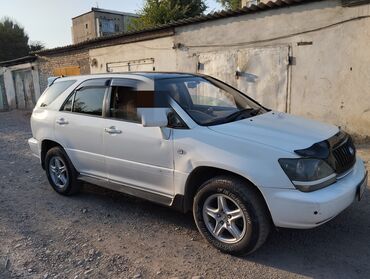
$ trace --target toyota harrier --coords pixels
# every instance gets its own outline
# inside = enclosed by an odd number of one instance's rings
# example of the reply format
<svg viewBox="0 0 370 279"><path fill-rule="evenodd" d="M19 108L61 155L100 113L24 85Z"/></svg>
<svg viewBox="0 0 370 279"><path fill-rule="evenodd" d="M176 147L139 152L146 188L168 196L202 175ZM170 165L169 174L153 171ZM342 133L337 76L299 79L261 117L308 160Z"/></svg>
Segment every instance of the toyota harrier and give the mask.
<svg viewBox="0 0 370 279"><path fill-rule="evenodd" d="M303 229L316 227L332 219L357 199L361 199L367 184L367 174L363 162L356 154L356 150L350 135L334 126L270 110L229 85L209 76L180 73L128 73L65 77L50 79L50 84L38 101L31 118L33 137L28 141L33 154L38 157L54 190L63 195L70 195L77 192L84 181L142 198L187 212L192 211L198 229L207 240L221 251L234 254L245 254L253 252L264 243L272 227L279 227Z"/></svg>

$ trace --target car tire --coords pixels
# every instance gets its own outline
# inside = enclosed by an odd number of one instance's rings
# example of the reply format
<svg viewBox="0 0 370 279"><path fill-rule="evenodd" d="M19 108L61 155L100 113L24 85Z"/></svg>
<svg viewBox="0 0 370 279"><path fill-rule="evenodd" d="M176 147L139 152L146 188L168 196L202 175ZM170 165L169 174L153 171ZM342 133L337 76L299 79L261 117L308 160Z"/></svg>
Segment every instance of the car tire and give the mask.
<svg viewBox="0 0 370 279"><path fill-rule="evenodd" d="M261 195L253 185L249 185L241 179L225 176L218 176L207 181L201 186L195 196L193 206L193 213L196 225L202 235L214 246L223 252L236 255L244 255L252 253L260 247L266 240L269 234L271 227L271 218L267 207Z"/></svg>
<svg viewBox="0 0 370 279"><path fill-rule="evenodd" d="M57 193L68 196L79 192L82 183L77 180L78 173L69 159L63 148L59 147L52 147L47 153L45 159L45 168L48 180L50 184Z"/></svg>

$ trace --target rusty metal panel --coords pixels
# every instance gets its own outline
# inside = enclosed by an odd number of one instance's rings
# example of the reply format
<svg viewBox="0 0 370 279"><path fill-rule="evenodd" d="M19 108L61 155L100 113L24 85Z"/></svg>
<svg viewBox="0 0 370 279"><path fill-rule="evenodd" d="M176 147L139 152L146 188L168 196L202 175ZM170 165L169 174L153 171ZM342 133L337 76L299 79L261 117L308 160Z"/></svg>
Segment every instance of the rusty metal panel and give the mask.
<svg viewBox="0 0 370 279"><path fill-rule="evenodd" d="M81 73L81 71L79 66L70 66L66 67L56 68L53 70L53 75L56 76L71 76L80 75Z"/></svg>
<svg viewBox="0 0 370 279"><path fill-rule="evenodd" d="M2 75L0 75L0 110L7 110L9 107L7 99L6 91L5 87L4 76Z"/></svg>
<svg viewBox="0 0 370 279"><path fill-rule="evenodd" d="M26 109L33 109L36 103L35 94L34 84L33 81L32 73L31 71L28 71L24 72L24 80L23 78L24 84L24 89Z"/></svg>
<svg viewBox="0 0 370 279"><path fill-rule="evenodd" d="M19 109L25 109L26 105L25 103L24 88L23 80L20 72L13 72L13 76L15 88L16 106Z"/></svg>
<svg viewBox="0 0 370 279"><path fill-rule="evenodd" d="M155 59L153 58L146 58L137 60L123 61L106 63L106 71L109 72L120 72L141 71L155 71L155 67L154 65Z"/></svg>
<svg viewBox="0 0 370 279"><path fill-rule="evenodd" d="M202 53L198 55L198 72L213 76L235 87L269 108L281 111L287 111L288 83L289 46L274 46L272 47L233 49L215 52Z"/></svg>

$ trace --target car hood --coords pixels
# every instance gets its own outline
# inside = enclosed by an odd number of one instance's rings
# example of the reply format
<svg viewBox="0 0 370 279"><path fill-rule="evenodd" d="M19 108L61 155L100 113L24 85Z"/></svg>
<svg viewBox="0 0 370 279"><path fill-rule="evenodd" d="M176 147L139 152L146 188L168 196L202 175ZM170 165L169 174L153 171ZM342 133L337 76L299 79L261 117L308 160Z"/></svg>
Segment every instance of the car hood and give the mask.
<svg viewBox="0 0 370 279"><path fill-rule="evenodd" d="M209 126L210 129L216 132L246 140L257 142L279 149L290 152L294 152L294 150L307 148L317 142L325 140L337 133L339 131L338 127L312 120L310 120L300 117L278 112L269 112L254 117L215 126Z"/></svg>

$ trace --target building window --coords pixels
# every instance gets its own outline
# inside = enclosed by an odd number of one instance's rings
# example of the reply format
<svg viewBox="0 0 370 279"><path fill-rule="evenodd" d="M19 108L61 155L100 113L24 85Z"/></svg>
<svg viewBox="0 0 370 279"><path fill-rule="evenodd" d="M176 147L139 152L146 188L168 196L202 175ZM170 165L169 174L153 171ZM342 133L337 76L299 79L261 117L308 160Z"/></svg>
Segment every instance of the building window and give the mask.
<svg viewBox="0 0 370 279"><path fill-rule="evenodd" d="M87 22L85 26L86 28L87 30L88 28L88 24Z"/></svg>

